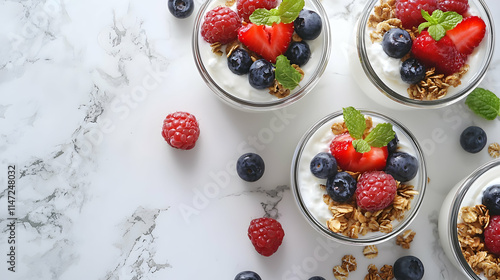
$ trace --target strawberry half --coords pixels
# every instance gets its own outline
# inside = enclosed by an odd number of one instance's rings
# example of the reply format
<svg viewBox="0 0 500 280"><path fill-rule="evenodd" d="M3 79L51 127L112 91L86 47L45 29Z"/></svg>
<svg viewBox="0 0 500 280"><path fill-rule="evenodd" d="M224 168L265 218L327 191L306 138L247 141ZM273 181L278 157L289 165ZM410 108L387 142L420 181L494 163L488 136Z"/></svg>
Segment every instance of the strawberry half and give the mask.
<svg viewBox="0 0 500 280"><path fill-rule="evenodd" d="M339 167L343 170L348 171L359 172L383 170L385 168L388 155L388 151L386 146L380 148L372 147L370 151L365 153L360 153L356 151L352 144L353 139L348 132L335 136L330 145L330 151L335 158Z"/></svg>
<svg viewBox="0 0 500 280"><path fill-rule="evenodd" d="M238 40L242 43L249 49L272 63L275 63L278 56L285 53L291 41L294 30L294 22L286 24L284 23L275 23L271 26L263 25L258 25L251 23L244 24L238 31Z"/></svg>
<svg viewBox="0 0 500 280"><path fill-rule="evenodd" d="M459 52L466 56L470 55L473 51L481 42L485 35L486 31L486 25L480 17L476 16L471 16L464 19L452 29L446 32L446 36L449 37L456 47Z"/></svg>
<svg viewBox="0 0 500 280"><path fill-rule="evenodd" d="M446 75L449 75L459 71L461 67L465 64L464 56L459 52L451 39L447 36L445 36L438 41L434 40L427 31L422 31L421 33L413 42L411 50L416 59L429 68L434 66L438 73L442 73Z"/></svg>

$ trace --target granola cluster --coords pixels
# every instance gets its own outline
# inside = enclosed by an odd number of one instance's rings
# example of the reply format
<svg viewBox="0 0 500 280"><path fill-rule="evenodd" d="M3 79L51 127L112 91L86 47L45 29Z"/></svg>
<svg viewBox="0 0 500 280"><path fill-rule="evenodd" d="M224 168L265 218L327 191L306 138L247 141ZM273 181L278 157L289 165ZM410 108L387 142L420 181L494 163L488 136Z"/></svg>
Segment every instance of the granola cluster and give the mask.
<svg viewBox="0 0 500 280"><path fill-rule="evenodd" d="M410 249L410 244L413 240L416 234L417 233L410 229L408 229L401 234L396 237L396 244L400 246L405 249Z"/></svg>
<svg viewBox="0 0 500 280"><path fill-rule="evenodd" d="M488 153L491 157L496 158L500 157L500 144L495 142L495 143L490 144L488 147Z"/></svg>
<svg viewBox="0 0 500 280"><path fill-rule="evenodd" d="M394 279L393 270L391 265L383 265L378 271L378 269L374 264L370 264L368 267L368 273L364 278L364 280L389 280Z"/></svg>
<svg viewBox="0 0 500 280"><path fill-rule="evenodd" d="M338 280L345 280L349 277L349 272L355 271L357 268L357 263L355 257L351 255L346 255L342 258L342 262L341 265L338 265L333 267L333 271L334 277Z"/></svg>
<svg viewBox="0 0 500 280"><path fill-rule="evenodd" d="M483 273L488 280L500 279L500 259L486 250L484 243L483 233L485 228L488 226L490 216L487 208L483 205L478 205L470 207L468 206L460 208L459 219L462 221L457 226L458 239L461 246L461 250L468 263L475 273L479 275Z"/></svg>

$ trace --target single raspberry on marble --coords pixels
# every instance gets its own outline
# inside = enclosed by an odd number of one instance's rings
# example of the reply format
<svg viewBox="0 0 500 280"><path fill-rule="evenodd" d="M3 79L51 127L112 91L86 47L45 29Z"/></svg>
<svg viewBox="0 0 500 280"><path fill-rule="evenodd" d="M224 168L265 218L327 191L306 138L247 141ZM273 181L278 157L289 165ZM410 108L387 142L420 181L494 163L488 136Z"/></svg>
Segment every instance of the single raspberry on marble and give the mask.
<svg viewBox="0 0 500 280"><path fill-rule="evenodd" d="M242 26L241 20L237 13L230 8L221 6L218 6L208 12L205 16L201 28L201 35L205 41L211 44L216 43L226 44L232 41L237 39L238 33L238 29Z"/></svg>
<svg viewBox="0 0 500 280"><path fill-rule="evenodd" d="M268 217L264 217L251 220L248 230L248 236L256 250L260 254L264 256L270 256L276 252L282 243L283 238L285 234L283 229L280 223L276 220L272 218Z"/></svg>
<svg viewBox="0 0 500 280"><path fill-rule="evenodd" d="M370 172L365 172L359 177L355 193L357 205L363 210L372 211L376 211L384 209L392 203L397 193L397 184L395 179L391 175L381 171L368 171Z"/></svg>
<svg viewBox="0 0 500 280"><path fill-rule="evenodd" d="M193 148L200 134L200 130L198 122L195 116L189 113L185 112L178 111L167 115L163 123L162 131L162 135L169 145L175 148L184 150L188 150Z"/></svg>
<svg viewBox="0 0 500 280"><path fill-rule="evenodd" d="M495 216L490 216L489 225L485 228L484 233L484 238L485 246L488 251L489 252L495 254L496 256L500 256L500 215L493 215Z"/></svg>

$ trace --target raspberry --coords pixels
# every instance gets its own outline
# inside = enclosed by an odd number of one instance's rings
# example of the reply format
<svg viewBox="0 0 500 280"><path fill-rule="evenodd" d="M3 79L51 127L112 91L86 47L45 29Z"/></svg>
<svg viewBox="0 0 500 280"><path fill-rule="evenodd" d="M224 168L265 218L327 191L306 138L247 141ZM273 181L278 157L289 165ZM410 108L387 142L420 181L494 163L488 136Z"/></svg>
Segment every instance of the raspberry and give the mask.
<svg viewBox="0 0 500 280"><path fill-rule="evenodd" d="M238 30L241 26L241 20L236 12L227 7L218 6L208 12L205 16L204 21L201 27L201 34L205 41L211 44L218 42L222 44L226 44L236 39L238 35Z"/></svg>
<svg viewBox="0 0 500 280"><path fill-rule="evenodd" d="M468 11L469 7L468 0L437 0L437 9L444 11L442 12L449 11L454 11L462 15L463 15Z"/></svg>
<svg viewBox="0 0 500 280"><path fill-rule="evenodd" d="M280 223L276 220L272 218L266 217L251 220L248 230L248 236L255 248L258 253L264 256L270 256L276 252L281 244L284 236L284 232Z"/></svg>
<svg viewBox="0 0 500 280"><path fill-rule="evenodd" d="M494 216L490 216L489 225L485 228L484 233L485 248L491 253L495 254L496 256L500 256L500 215L496 215Z"/></svg>
<svg viewBox="0 0 500 280"><path fill-rule="evenodd" d="M384 209L392 203L397 191L397 184L395 180L391 175L381 171L370 171L362 174L359 178L357 183L357 187L355 192L357 204L361 209L369 211L376 211Z"/></svg>
<svg viewBox="0 0 500 280"><path fill-rule="evenodd" d="M421 15L421 9L426 10L430 14L437 9L437 5L436 0L397 0L395 9L396 15L402 22L403 27L410 29L413 27L416 27L421 23L425 21Z"/></svg>
<svg viewBox="0 0 500 280"><path fill-rule="evenodd" d="M238 0L237 3L237 12L241 19L247 22L249 22L249 16L257 9L262 8L270 10L271 9L276 8L278 4L278 0Z"/></svg>
<svg viewBox="0 0 500 280"><path fill-rule="evenodd" d="M175 112L167 115L163 123L162 131L162 135L169 145L175 148L186 150L192 149L195 145L200 133L199 125L194 115L186 112Z"/></svg>

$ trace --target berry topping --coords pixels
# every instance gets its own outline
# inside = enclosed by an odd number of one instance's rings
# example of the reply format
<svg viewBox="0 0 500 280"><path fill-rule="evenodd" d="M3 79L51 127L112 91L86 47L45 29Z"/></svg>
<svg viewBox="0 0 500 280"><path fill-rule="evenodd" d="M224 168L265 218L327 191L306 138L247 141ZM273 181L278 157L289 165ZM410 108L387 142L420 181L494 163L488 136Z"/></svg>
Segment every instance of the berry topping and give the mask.
<svg viewBox="0 0 500 280"><path fill-rule="evenodd" d="M356 190L356 179L346 172L339 172L335 176L327 178L326 189L327 193L334 201L339 202L346 202L352 198Z"/></svg>
<svg viewBox="0 0 500 280"><path fill-rule="evenodd" d="M295 19L294 23L295 31L302 39L307 40L311 40L315 39L320 35L322 28L322 23L321 18L316 12L306 9L300 10L299 16Z"/></svg>
<svg viewBox="0 0 500 280"><path fill-rule="evenodd" d="M256 273L252 271L244 271L239 273L235 276L234 280L261 280L261 277Z"/></svg>
<svg viewBox="0 0 500 280"><path fill-rule="evenodd" d="M462 15L466 14L469 8L468 0L437 0L437 9L438 9L444 12L447 11L454 11Z"/></svg>
<svg viewBox="0 0 500 280"><path fill-rule="evenodd" d="M278 6L278 1L276 0L237 0L236 4L237 12L241 19L246 22L249 22L249 17L255 10L261 8L270 10Z"/></svg>
<svg viewBox="0 0 500 280"><path fill-rule="evenodd" d="M273 65L268 61L264 59L259 59L254 62L250 67L249 72L249 82L251 86L257 89L262 89L267 88L273 85L275 78L275 69Z"/></svg>
<svg viewBox="0 0 500 280"><path fill-rule="evenodd" d="M387 144L387 147L389 155L392 153L394 153L397 149L399 141L399 140L396 134L395 134L393 139Z"/></svg>
<svg viewBox="0 0 500 280"><path fill-rule="evenodd" d="M490 215L500 215L500 185L493 185L491 186L490 186L483 192L482 203L484 205L488 208Z"/></svg>
<svg viewBox="0 0 500 280"><path fill-rule="evenodd" d="M285 234L280 223L276 220L272 218L267 217L263 217L252 220L248 229L248 236L255 248L258 253L264 256L270 256L276 252L282 243L283 238Z"/></svg>
<svg viewBox="0 0 500 280"><path fill-rule="evenodd" d="M398 280L419 280L423 278L424 272L424 267L422 262L417 257L413 256L405 256L396 260L393 266L393 271L394 277Z"/></svg>
<svg viewBox="0 0 500 280"><path fill-rule="evenodd" d="M421 23L425 21L420 13L422 9L430 13L437 9L437 5L436 0L397 0L395 9L396 17L400 19L404 28L411 29L412 27L416 27Z"/></svg>
<svg viewBox="0 0 500 280"><path fill-rule="evenodd" d="M398 28L392 28L385 32L382 41L382 47L385 53L389 56L395 58L401 58L407 54L411 49L412 43L412 39L409 33L405 30Z"/></svg>
<svg viewBox="0 0 500 280"><path fill-rule="evenodd" d="M404 61L401 65L400 72L401 79L405 82L409 84L415 84L422 80L425 76L426 69L425 66L420 63L417 59L413 58L409 58Z"/></svg>
<svg viewBox="0 0 500 280"><path fill-rule="evenodd" d="M473 51L481 42L485 35L486 31L486 25L484 21L480 18L476 16L471 16L464 19L459 23L452 29L446 32L446 36L450 38L455 45L458 51L462 54L466 56L470 55Z"/></svg>
<svg viewBox="0 0 500 280"><path fill-rule="evenodd" d="M247 74L253 62L250 56L246 50L242 49L239 48L231 52L231 53L227 59L228 64L228 68L235 74L240 75Z"/></svg>
<svg viewBox="0 0 500 280"><path fill-rule="evenodd" d="M489 252L495 254L496 256L500 256L500 216L496 215L492 215L494 216L490 216L489 225L485 228L484 233L484 238L485 246L488 251Z"/></svg>
<svg viewBox="0 0 500 280"><path fill-rule="evenodd" d="M325 278L320 276L314 276L308 279L309 280L325 280Z"/></svg>
<svg viewBox="0 0 500 280"><path fill-rule="evenodd" d="M167 5L170 12L173 16L180 19L189 17L192 13L194 9L194 5L193 0L168 0Z"/></svg>
<svg viewBox="0 0 500 280"><path fill-rule="evenodd" d="M311 55L311 52L309 46L305 41L300 41L302 42L292 42L286 52L285 51L285 56L289 59L291 64L295 64L299 66L303 66L304 65L308 62Z"/></svg>
<svg viewBox="0 0 500 280"><path fill-rule="evenodd" d="M401 182L405 182L409 181L415 177L418 171L418 160L413 156L407 153L403 152L395 152L388 157L385 172L393 176L394 179Z"/></svg>
<svg viewBox="0 0 500 280"><path fill-rule="evenodd" d="M325 179L334 176L337 172L337 163L335 159L331 153L325 152L321 152L316 155L311 161L310 165L310 169L313 175L321 179Z"/></svg>
<svg viewBox="0 0 500 280"><path fill-rule="evenodd" d="M199 136L200 132L199 125L194 115L186 112L175 112L167 115L163 123L162 131L162 135L169 145L175 148L184 150L188 150L193 148Z"/></svg>
<svg viewBox="0 0 500 280"><path fill-rule="evenodd" d="M355 192L357 205L362 209L368 211L376 211L384 209L392 203L397 191L397 184L392 176L382 171L372 171L363 173L359 178L357 183L357 187Z"/></svg>
<svg viewBox="0 0 500 280"><path fill-rule="evenodd" d="M412 47L412 52L415 57L428 68L435 67L436 71L443 74L448 75L458 72L465 63L463 55L458 51L453 42L448 36L445 36L438 41L434 40L427 31L422 31L420 35L414 40Z"/></svg>
<svg viewBox="0 0 500 280"><path fill-rule="evenodd" d="M470 126L463 131L460 136L460 144L464 150L470 153L477 153L483 149L486 144L487 140L487 136L485 132L482 128L475 126Z"/></svg>
<svg viewBox="0 0 500 280"><path fill-rule="evenodd" d="M244 180L249 182L253 182L259 180L262 176L265 170L265 165L263 160L258 154L252 153L246 153L238 158L236 166L237 172L240 178Z"/></svg>
<svg viewBox="0 0 500 280"><path fill-rule="evenodd" d="M234 40L238 37L238 30L241 26L241 20L236 12L227 7L218 6L208 12L205 16L204 21L201 27L201 36L210 44L218 42L222 44L226 44Z"/></svg>
<svg viewBox="0 0 500 280"><path fill-rule="evenodd" d="M285 53L289 46L294 30L293 23L273 23L272 26L264 25L259 25L252 23L242 25L238 32L238 39L250 50L256 53L270 62L275 63L278 56Z"/></svg>

